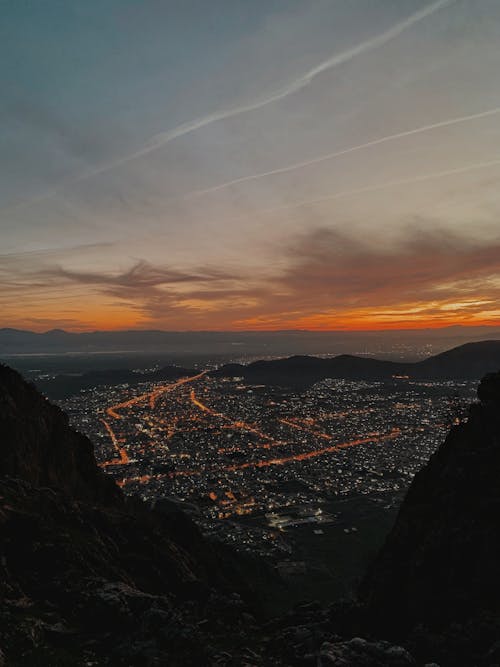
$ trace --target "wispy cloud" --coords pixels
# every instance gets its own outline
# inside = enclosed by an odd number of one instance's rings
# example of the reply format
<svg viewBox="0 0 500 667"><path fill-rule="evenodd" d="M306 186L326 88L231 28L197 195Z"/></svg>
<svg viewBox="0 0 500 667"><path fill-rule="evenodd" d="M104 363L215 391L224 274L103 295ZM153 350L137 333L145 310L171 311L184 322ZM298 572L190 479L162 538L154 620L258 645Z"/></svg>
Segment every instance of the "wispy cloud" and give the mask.
<svg viewBox="0 0 500 667"><path fill-rule="evenodd" d="M193 272L178 270L163 266L157 266L142 260L137 262L128 270L120 272L92 272L68 270L62 267L57 267L45 270L40 273L48 277L88 285L95 284L105 286L113 286L117 288L134 289L157 287L163 285L198 282L208 282L226 279L230 276L225 272L214 268L204 268Z"/></svg>
<svg viewBox="0 0 500 667"><path fill-rule="evenodd" d="M4 262L22 262L30 258L47 258L61 256L66 256L70 253L73 254L105 248L109 248L113 246L115 242L100 242L98 243L87 243L57 247L50 247L27 251L15 251L7 253L0 253L0 264Z"/></svg>

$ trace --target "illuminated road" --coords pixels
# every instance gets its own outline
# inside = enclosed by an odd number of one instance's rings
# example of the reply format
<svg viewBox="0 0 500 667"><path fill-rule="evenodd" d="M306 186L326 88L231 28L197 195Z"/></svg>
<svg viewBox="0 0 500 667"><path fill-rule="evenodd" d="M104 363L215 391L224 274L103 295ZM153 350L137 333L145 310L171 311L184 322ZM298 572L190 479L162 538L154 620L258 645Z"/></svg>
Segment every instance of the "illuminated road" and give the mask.
<svg viewBox="0 0 500 667"><path fill-rule="evenodd" d="M182 378L175 382L160 386L150 391L115 405L111 406L106 409L106 414L113 419L120 420L124 419L123 415L119 414L117 410L127 409L144 401L149 401L149 405L150 409L154 409L159 396L173 391L183 385L201 379L206 375L208 371L204 371L194 376ZM129 463L130 460L125 449L119 445L120 443L108 421L100 419L105 428L116 450L119 455L119 459L114 459L100 463L101 467L106 467L110 465L123 465Z"/></svg>
<svg viewBox="0 0 500 667"><path fill-rule="evenodd" d="M279 422L288 426L294 429L302 431L315 436L322 439L332 440L333 436L329 434L320 432L303 426L287 419L278 419Z"/></svg>
<svg viewBox="0 0 500 667"><path fill-rule="evenodd" d="M319 449L279 458L253 461L222 467L218 466L214 471L219 470L230 472L253 468L262 468L285 465L291 462L309 460L329 453L338 452L345 449L365 444L373 444L391 440L401 436L401 429L395 428L388 433L382 435L378 432L371 433L364 437L349 441L340 443ZM146 475L138 477L126 478L118 485L123 486L133 482L146 482L152 479L158 479L171 478L182 476L196 476L208 471L206 470L184 470L150 476Z"/></svg>
<svg viewBox="0 0 500 667"><path fill-rule="evenodd" d="M392 440L401 435L401 429L395 428L388 433L372 432L362 437L344 442L336 443L320 448L276 458L254 460L215 468L227 472L284 465L292 462L308 460L356 446ZM262 442L252 444L252 449L268 449L272 446L289 445L294 443L278 440L245 421L236 420L221 412L216 411L200 400L193 387L189 394L189 400L194 407L205 414L221 420L226 424L222 427L246 432L258 436ZM148 400L151 411L155 408L159 397L184 385L202 379L208 371L204 371L195 376L181 379L176 382L165 385L107 408L106 414L118 421L126 418L117 412ZM172 472L126 478L121 482L122 486L131 482L145 483L152 479L198 476L207 470L195 469L178 470ZM278 422L292 429L300 431L319 439L331 441L335 439L333 435L319 431L310 427L314 423L314 419L306 420L306 425L298 423L291 418L280 418ZM101 420L107 431L120 458L102 463L102 466L127 464L129 458L108 421ZM234 451L235 447L218 449L219 454ZM176 430L170 429L167 433L172 434Z"/></svg>
<svg viewBox="0 0 500 667"><path fill-rule="evenodd" d="M401 433L401 429L395 428L389 434L381 435L378 433L368 434L366 437L346 442L315 450L280 458L253 462L248 462L226 467L223 469L230 472L249 468L260 468L279 465L283 465L290 462L308 460L328 453L337 452L347 448L353 447L364 444L386 441L397 438Z"/></svg>
<svg viewBox="0 0 500 667"><path fill-rule="evenodd" d="M112 443L119 455L119 460L112 460L104 462L100 464L103 468L109 465L121 464L125 464L129 462L129 458L124 448L120 446L119 442L114 432L109 424L106 420L102 419L99 421L101 421L111 439Z"/></svg>
<svg viewBox="0 0 500 667"><path fill-rule="evenodd" d="M238 420L234 420L222 413L213 410L196 398L194 389L192 389L190 393L190 399L193 404L202 411L211 415L222 419L230 424L236 429L242 430L248 432L253 433L263 439L263 440L277 444L283 444L277 441L269 435L263 432L251 425L243 421ZM221 453L222 449L218 451Z"/></svg>
<svg viewBox="0 0 500 667"><path fill-rule="evenodd" d="M143 401L149 400L150 408L154 409L157 398L161 395L172 391L184 384L198 380L205 376L208 371L204 371L199 374L194 376L183 378L173 383L171 383L158 387L153 390L123 402L107 408L106 413L115 419L123 419L124 417L116 412L118 410L125 409L142 402Z"/></svg>

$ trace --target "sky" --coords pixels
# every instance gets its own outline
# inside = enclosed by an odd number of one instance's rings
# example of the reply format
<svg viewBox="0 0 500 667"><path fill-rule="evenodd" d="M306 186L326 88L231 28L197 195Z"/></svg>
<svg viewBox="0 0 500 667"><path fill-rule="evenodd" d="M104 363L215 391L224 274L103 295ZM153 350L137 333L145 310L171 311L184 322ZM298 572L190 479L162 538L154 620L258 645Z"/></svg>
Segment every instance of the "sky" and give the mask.
<svg viewBox="0 0 500 667"><path fill-rule="evenodd" d="M364 330L500 324L500 2L494 0L76 0L0 0L0 326L44 331L56 327L74 331L123 329L212 330L320 329Z"/></svg>

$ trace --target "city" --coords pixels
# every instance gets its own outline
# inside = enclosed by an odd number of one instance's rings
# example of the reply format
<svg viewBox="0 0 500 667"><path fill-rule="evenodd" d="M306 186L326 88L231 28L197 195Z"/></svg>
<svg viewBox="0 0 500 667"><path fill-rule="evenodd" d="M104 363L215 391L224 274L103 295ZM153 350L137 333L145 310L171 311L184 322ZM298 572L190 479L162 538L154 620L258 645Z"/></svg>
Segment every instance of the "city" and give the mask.
<svg viewBox="0 0 500 667"><path fill-rule="evenodd" d="M413 477L442 442L450 425L461 420L466 405L475 397L475 381L418 381L398 376L387 382L334 380L324 380L301 392L273 387L245 384L240 377L215 378L204 371L171 383L143 383L133 387L123 385L86 390L60 403L75 427L92 438L100 466L113 476L127 494L136 494L152 502L163 497L182 504L205 533L246 551L257 552L281 564L293 561L294 537L301 531L318 540L333 528L347 535L358 530L356 525L346 525L340 510L345 499L364 497L393 513Z"/></svg>

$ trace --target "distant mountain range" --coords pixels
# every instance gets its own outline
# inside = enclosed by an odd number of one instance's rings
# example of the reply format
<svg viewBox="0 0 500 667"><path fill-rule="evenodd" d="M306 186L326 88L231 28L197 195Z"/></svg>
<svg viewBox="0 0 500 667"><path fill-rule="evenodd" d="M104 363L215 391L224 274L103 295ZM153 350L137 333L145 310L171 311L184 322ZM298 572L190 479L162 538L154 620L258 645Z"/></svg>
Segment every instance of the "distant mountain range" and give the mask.
<svg viewBox="0 0 500 667"><path fill-rule="evenodd" d="M167 356L176 356L184 354L225 355L250 355L257 357L298 354L312 355L349 353L354 354L366 353L394 358L416 358L415 350L421 351L427 346L438 352L466 342L500 338L500 327L469 327L453 326L439 329L352 332L348 331L299 331L170 331L148 330L101 331L73 333L55 329L42 333L8 328L0 329L0 358L13 355L50 354L78 354L147 352Z"/></svg>
<svg viewBox="0 0 500 667"><path fill-rule="evenodd" d="M341 355L331 358L308 356L296 356L271 360L261 360L248 364L226 364L209 373L214 377L242 377L247 383L300 388L306 387L326 378L361 380L384 380L405 376L417 379L478 379L492 368L500 368L500 339L462 345L419 362L399 362L347 355ZM91 371L80 374L58 374L55 378L36 381L37 388L51 399L64 398L81 390L99 386L175 380L181 377L194 375L200 371L170 365L157 370L141 373L128 369Z"/></svg>

